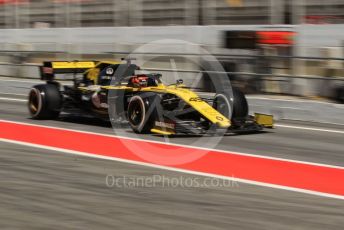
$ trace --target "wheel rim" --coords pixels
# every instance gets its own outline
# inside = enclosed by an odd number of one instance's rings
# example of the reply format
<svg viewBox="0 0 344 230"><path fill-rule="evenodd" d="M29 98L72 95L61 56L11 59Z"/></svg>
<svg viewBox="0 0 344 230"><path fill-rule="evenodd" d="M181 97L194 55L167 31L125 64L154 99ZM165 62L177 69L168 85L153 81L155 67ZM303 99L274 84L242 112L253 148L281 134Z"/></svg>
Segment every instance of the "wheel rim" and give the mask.
<svg viewBox="0 0 344 230"><path fill-rule="evenodd" d="M229 104L227 100L224 96L218 96L215 101L214 104L214 108L223 115L228 118L230 115L230 109Z"/></svg>
<svg viewBox="0 0 344 230"><path fill-rule="evenodd" d="M33 89L30 91L29 98L29 107L30 113L34 115L38 113L41 107L41 99L39 95L39 91L37 89Z"/></svg>
<svg viewBox="0 0 344 230"><path fill-rule="evenodd" d="M142 122L144 116L143 112L142 103L139 102L141 101L135 100L130 103L128 114L129 122L134 126L139 126Z"/></svg>

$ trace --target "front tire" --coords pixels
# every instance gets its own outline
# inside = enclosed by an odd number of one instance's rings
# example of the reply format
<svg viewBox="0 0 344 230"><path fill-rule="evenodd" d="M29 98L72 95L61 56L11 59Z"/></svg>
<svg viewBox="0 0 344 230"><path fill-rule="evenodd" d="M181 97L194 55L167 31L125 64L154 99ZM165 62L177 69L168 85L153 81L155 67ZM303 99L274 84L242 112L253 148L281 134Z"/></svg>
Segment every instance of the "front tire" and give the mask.
<svg viewBox="0 0 344 230"><path fill-rule="evenodd" d="M61 107L61 95L59 91L58 86L53 84L44 84L40 85L36 85L30 90L29 94L28 107L30 115L34 119L55 119L59 116Z"/></svg>
<svg viewBox="0 0 344 230"><path fill-rule="evenodd" d="M223 115L229 119L243 119L247 117L248 115L248 103L246 98L244 94L240 90L236 88L232 88L233 96L233 100L232 100L225 95L227 94L221 93L216 95L214 99L213 107ZM230 101L233 101L231 105ZM231 107L232 104L233 109Z"/></svg>
<svg viewBox="0 0 344 230"><path fill-rule="evenodd" d="M155 103L154 102L155 97L154 97L150 95L136 95L132 97L131 98L128 105L127 114L127 118L130 125L132 129L135 133L139 133L141 134L145 133L149 133L150 131L154 126L156 115Z"/></svg>
<svg viewBox="0 0 344 230"><path fill-rule="evenodd" d="M232 115L232 111L231 106L229 102L229 100L227 96L223 94L217 94L214 99L213 106L213 108L217 110L219 112L224 116L230 119Z"/></svg>
<svg viewBox="0 0 344 230"><path fill-rule="evenodd" d="M248 103L244 93L238 89L237 88L233 88L233 109L232 118L237 119L243 119L248 117L249 111Z"/></svg>

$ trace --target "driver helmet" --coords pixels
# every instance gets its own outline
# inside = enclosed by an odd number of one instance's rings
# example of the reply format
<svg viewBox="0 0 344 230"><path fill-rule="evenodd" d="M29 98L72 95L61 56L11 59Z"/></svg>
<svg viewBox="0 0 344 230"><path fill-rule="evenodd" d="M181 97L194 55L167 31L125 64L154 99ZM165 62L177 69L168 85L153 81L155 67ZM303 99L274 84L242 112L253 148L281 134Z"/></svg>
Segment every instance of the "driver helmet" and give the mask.
<svg viewBox="0 0 344 230"><path fill-rule="evenodd" d="M148 77L145 75L137 75L131 78L131 83L136 87L147 87L148 83Z"/></svg>

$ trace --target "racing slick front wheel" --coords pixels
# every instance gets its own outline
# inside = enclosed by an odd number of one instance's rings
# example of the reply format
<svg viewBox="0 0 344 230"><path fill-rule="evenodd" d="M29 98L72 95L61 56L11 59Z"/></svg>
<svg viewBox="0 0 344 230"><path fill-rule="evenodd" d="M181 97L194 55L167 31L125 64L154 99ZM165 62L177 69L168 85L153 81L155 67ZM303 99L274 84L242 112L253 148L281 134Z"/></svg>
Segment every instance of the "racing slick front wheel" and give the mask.
<svg viewBox="0 0 344 230"><path fill-rule="evenodd" d="M213 104L213 108L214 108L223 115L228 118L230 118L232 113L231 106L227 97L223 94L217 94L214 99Z"/></svg>
<svg viewBox="0 0 344 230"><path fill-rule="evenodd" d="M28 107L30 114L33 119L55 119L59 116L60 112L61 104L61 95L58 88L55 84L44 84L40 85L36 85L30 90L29 94Z"/></svg>
<svg viewBox="0 0 344 230"><path fill-rule="evenodd" d="M236 88L232 88L233 96L232 104L233 108L231 108L230 99L226 95L221 93L216 95L214 99L213 106L218 111L225 116L230 119L242 119L247 117L248 115L248 104L245 95L240 90Z"/></svg>
<svg viewBox="0 0 344 230"><path fill-rule="evenodd" d="M128 105L127 112L128 121L133 131L137 133L149 133L151 129L152 129L154 125L155 115L154 103L152 103L152 97L147 96L145 97L141 95L136 95L132 97L131 98Z"/></svg>
<svg viewBox="0 0 344 230"><path fill-rule="evenodd" d="M247 118L249 112L248 103L244 93L238 89L233 87L233 107L232 118L237 119Z"/></svg>

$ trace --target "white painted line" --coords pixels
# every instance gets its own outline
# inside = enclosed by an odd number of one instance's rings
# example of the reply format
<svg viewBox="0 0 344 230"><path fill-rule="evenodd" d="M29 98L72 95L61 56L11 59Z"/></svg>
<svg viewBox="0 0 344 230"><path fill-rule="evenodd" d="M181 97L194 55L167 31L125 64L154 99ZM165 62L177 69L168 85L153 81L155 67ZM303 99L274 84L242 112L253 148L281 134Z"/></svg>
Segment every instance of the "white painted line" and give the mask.
<svg viewBox="0 0 344 230"><path fill-rule="evenodd" d="M260 182L243 179L232 177L222 176L214 174L198 172L196 171L186 170L170 167L140 162L128 160L112 157L103 156L90 153L71 150L59 148L52 147L24 142L16 141L0 138L0 141L8 143L16 144L21 145L48 150L61 152L69 154L100 159L109 160L130 164L142 166L155 168L164 170L177 172L184 173L201 176L217 178L221 179L234 181L242 183L271 188L276 189L281 189L290 191L294 192L298 192L307 194L320 196L324 197L344 200L344 196L325 193L308 190L278 185Z"/></svg>
<svg viewBox="0 0 344 230"><path fill-rule="evenodd" d="M295 110L299 110L304 111L304 109L302 108L297 108L289 106L290 107L286 106L279 106L281 107L272 108L272 110L276 110L277 108L280 109L286 109ZM306 111L309 112L311 111Z"/></svg>
<svg viewBox="0 0 344 230"><path fill-rule="evenodd" d="M23 102L27 102L27 99L18 99L14 98L0 97L0 100L7 101L14 101Z"/></svg>
<svg viewBox="0 0 344 230"><path fill-rule="evenodd" d="M310 100L298 99L287 99L271 98L256 96L246 96L247 99L255 99L271 101L279 101L290 102L307 103L311 103L324 104L333 105L333 106L341 108L342 106L344 109L344 105L340 104L333 103L329 102L321 101Z"/></svg>
<svg viewBox="0 0 344 230"><path fill-rule="evenodd" d="M20 94L10 93L0 92L0 94L8 95L19 96L27 96L27 94Z"/></svg>
<svg viewBox="0 0 344 230"><path fill-rule="evenodd" d="M335 133L344 134L344 131L338 130L328 129L316 128L300 126L285 125L279 124L274 125L277 127L287 128L296 129L306 130L315 131L324 132Z"/></svg>
<svg viewBox="0 0 344 230"><path fill-rule="evenodd" d="M10 82L14 82L31 83L35 83L33 84L42 83L42 84L45 82L37 78L37 80L35 79L30 79L32 80L26 79L14 79L0 78L0 81ZM70 79L59 79L62 81L67 85L71 85L67 83L72 83L73 80L72 79L68 80ZM57 80L59 80L58 78Z"/></svg>
<svg viewBox="0 0 344 230"><path fill-rule="evenodd" d="M162 141L157 141L131 137L123 136L116 135L104 134L93 132L78 130L63 128L53 126L49 126L33 124L29 123L13 121L6 120L0 119L0 122L5 122L9 123L27 125L31 126L47 128L51 128L59 130L75 132L102 136L115 138L119 138L129 140L133 140L137 141L162 144L179 147L187 148L191 148L210 151L218 151L222 153L235 154L237 155L253 157L258 158L276 160L297 163L310 165L330 168L339 169L343 169L344 171L344 167L319 163L310 162L280 158L267 156L244 153L226 150L218 149L213 149L202 147L193 146L180 144L170 143L166 143Z"/></svg>
<svg viewBox="0 0 344 230"><path fill-rule="evenodd" d="M11 82L16 82L31 83L37 83L42 82L42 81L38 79L36 80L30 80L14 79L8 79L0 78L0 81Z"/></svg>

